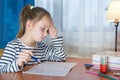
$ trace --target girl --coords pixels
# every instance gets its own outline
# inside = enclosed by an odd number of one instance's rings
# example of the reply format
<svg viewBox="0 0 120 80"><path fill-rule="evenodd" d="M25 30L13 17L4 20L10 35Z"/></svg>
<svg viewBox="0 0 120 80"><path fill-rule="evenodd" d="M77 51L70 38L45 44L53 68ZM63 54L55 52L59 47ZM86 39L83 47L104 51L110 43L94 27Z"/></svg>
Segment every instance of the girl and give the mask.
<svg viewBox="0 0 120 80"><path fill-rule="evenodd" d="M22 70L24 65L27 64L33 64L38 63L35 61L42 61L46 60L55 61L59 61L66 60L66 56L63 45L63 37L58 37L56 28L55 28L50 15L46 10L40 7L34 7L30 5L26 5L23 9L21 13L20 19L20 23L21 25L19 33L17 34L17 38L8 43L4 51L3 55L0 60L0 73L5 72L17 72ZM42 41L48 34L50 35L54 44L54 46L52 47L42 42ZM34 58L31 58L32 57Z"/></svg>

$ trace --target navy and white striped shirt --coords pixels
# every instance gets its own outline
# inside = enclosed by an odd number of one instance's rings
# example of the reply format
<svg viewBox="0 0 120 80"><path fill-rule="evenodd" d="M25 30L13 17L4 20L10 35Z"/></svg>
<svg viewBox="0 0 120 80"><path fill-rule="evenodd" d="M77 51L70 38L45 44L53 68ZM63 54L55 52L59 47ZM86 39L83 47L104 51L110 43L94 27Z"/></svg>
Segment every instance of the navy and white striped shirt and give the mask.
<svg viewBox="0 0 120 80"><path fill-rule="evenodd" d="M46 44L42 42L38 43L40 42L36 42L37 46L36 44L36 47L30 47L22 43L22 42L19 38L15 38L17 39L11 41L10 43L9 41L4 51L3 55L0 60L0 73L5 72L17 72L22 70L23 69L19 69L17 64L16 60L18 56L22 50L29 50L33 52L35 57L39 59L41 61L47 60L54 61L61 61L66 59L66 56L65 51L63 45L63 37L57 37L59 38L52 39L52 41L54 44L54 46L53 47ZM28 63L25 64L32 64L36 63L35 60L31 59Z"/></svg>

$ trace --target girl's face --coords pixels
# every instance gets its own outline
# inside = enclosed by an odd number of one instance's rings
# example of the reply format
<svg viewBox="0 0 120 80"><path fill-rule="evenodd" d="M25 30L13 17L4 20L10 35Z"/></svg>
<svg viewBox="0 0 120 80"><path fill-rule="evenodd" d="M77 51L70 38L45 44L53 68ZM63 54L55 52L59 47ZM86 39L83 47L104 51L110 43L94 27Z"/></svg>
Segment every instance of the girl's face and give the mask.
<svg viewBox="0 0 120 80"><path fill-rule="evenodd" d="M53 21L49 20L51 19L46 16L44 16L40 21L36 22L31 30L31 33L30 31L32 39L38 42L40 42L48 35L48 31L50 26L52 22Z"/></svg>

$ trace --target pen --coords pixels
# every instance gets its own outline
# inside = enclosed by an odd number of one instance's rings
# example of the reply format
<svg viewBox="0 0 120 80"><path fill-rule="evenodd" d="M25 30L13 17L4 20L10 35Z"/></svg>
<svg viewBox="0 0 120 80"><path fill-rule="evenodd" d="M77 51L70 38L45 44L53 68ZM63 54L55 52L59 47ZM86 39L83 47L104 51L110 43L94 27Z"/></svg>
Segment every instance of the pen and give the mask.
<svg viewBox="0 0 120 80"><path fill-rule="evenodd" d="M30 58L33 59L37 62L42 63L40 62L42 61L38 60L39 59L33 56ZM26 49L24 49L24 48L20 48L20 52Z"/></svg>
<svg viewBox="0 0 120 80"><path fill-rule="evenodd" d="M35 60L37 62L41 63L41 61L37 60L39 59L33 56L31 58Z"/></svg>

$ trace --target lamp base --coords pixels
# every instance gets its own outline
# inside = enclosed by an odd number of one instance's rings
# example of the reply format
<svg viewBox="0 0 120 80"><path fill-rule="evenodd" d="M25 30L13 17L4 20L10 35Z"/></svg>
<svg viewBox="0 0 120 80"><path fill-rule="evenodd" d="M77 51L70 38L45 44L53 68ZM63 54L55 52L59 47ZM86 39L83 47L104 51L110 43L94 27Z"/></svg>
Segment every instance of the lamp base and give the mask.
<svg viewBox="0 0 120 80"><path fill-rule="evenodd" d="M119 23L120 22L114 22L115 24L115 52L117 52L117 30Z"/></svg>

